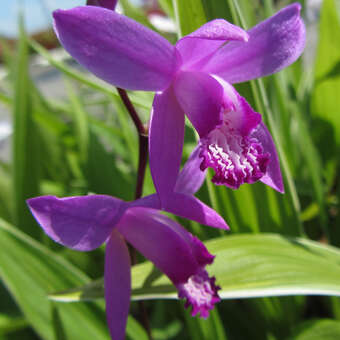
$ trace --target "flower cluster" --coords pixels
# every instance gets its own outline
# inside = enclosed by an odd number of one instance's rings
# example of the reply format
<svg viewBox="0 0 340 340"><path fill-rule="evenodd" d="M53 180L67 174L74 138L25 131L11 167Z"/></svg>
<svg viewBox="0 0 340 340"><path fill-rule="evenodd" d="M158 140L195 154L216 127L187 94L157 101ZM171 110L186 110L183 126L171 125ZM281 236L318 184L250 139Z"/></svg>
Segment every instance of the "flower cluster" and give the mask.
<svg viewBox="0 0 340 340"><path fill-rule="evenodd" d="M131 202L125 202L117 198L101 195L61 198L46 196L29 199L28 205L39 224L51 238L67 247L83 251L91 250L106 242L105 283L105 296L108 322L112 338L119 340L124 338L130 298L130 260L125 241L129 242L168 276L177 288L179 297L187 299L186 306L192 306L192 314L206 317L219 299L215 278L210 278L205 268L215 258L207 250L204 244L171 219L161 214L161 210L217 228L229 228L222 217L193 196L204 181L205 171L210 166L215 172L212 182L234 189L245 183L253 183L259 180L280 192L284 191L277 153L272 138L261 117L231 85L274 73L289 65L299 57L304 47L305 31L300 15L300 4L292 4L251 29L246 31L220 18L207 23L194 32L182 38L173 46L161 36L131 19L113 11L117 1L90 0L86 6L54 11L54 27L61 44L77 61L95 75L115 86L130 90L156 91L152 108L149 132L150 169L157 193ZM180 173L183 143L185 114L200 136L197 146Z"/></svg>

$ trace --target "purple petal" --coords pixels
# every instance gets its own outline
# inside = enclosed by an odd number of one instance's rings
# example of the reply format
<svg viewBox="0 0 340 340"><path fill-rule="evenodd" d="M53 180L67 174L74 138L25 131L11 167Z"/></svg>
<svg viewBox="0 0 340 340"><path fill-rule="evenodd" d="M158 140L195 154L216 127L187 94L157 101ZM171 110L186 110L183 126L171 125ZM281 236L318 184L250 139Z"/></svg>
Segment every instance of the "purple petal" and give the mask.
<svg viewBox="0 0 340 340"><path fill-rule="evenodd" d="M203 243L194 237L181 226L167 217L160 214L155 210L143 208L133 208L126 213L118 225L119 230L130 243L169 277L176 286L179 292L179 297L187 299L186 306L192 305L192 315L199 313L203 317L207 317L209 312L220 299L217 294L218 287L215 284L215 279L209 277L204 267L208 264L212 263L214 257L208 252Z"/></svg>
<svg viewBox="0 0 340 340"><path fill-rule="evenodd" d="M125 238L131 244L142 254L151 261L161 270L174 282L185 282L187 278L198 270L198 264L192 254L191 249L188 245L187 241L180 234L169 227L169 225L176 225L184 234L186 230L167 217L160 214L155 210L145 208L137 207L129 209L119 223L117 227L119 231Z"/></svg>
<svg viewBox="0 0 340 340"><path fill-rule="evenodd" d="M98 6L106 8L112 10L114 10L118 1L119 0L87 0L87 5L96 6Z"/></svg>
<svg viewBox="0 0 340 340"><path fill-rule="evenodd" d="M156 194L152 194L141 198L131 202L129 202L129 207L143 207L150 208L154 209L161 210L161 204L159 198L160 197Z"/></svg>
<svg viewBox="0 0 340 340"><path fill-rule="evenodd" d="M184 114L177 101L173 92L172 87L160 94L156 94L151 115L149 139L150 169L156 190L160 197L162 204L164 204L168 196L174 189L180 167L182 153L184 134Z"/></svg>
<svg viewBox="0 0 340 340"><path fill-rule="evenodd" d="M191 316L194 316L198 314L202 317L206 319L209 315L209 311L213 309L215 304L221 301L221 300L217 293L220 287L215 284L215 277L209 277L209 276L206 270L202 269L202 270L190 277L186 283L177 285L178 293L179 298L185 298L186 302L184 306L186 308L192 306Z"/></svg>
<svg viewBox="0 0 340 340"><path fill-rule="evenodd" d="M227 41L231 40L248 41L248 33L241 28L230 23L223 19L215 19L203 25L198 29L185 37L181 41L185 40L187 38L196 38L212 40L218 40Z"/></svg>
<svg viewBox="0 0 340 340"><path fill-rule="evenodd" d="M61 43L68 52L83 66L100 78L116 86L133 90L151 90L155 91L162 90L167 87L173 75L175 67L175 48L165 39L153 31L130 19L113 11L100 7L84 6L66 10L58 10L54 12L54 28Z"/></svg>
<svg viewBox="0 0 340 340"><path fill-rule="evenodd" d="M130 303L131 285L130 262L130 255L126 244L119 232L113 231L106 247L104 283L106 307L106 316L111 336L113 340L125 340L125 332Z"/></svg>
<svg viewBox="0 0 340 340"><path fill-rule="evenodd" d="M283 9L273 16L257 25L248 31L249 37L248 42L230 42L217 51L203 67L202 71L218 75L222 78L231 83L237 83L272 74L288 66L296 60L301 54L304 48L305 42L305 28L302 20L300 16L301 4L295 3Z"/></svg>
<svg viewBox="0 0 340 340"><path fill-rule="evenodd" d="M218 125L221 124L222 118L222 110L223 88L214 78L207 74L196 72L181 72L177 77L174 86L176 97L182 108L202 138Z"/></svg>
<svg viewBox="0 0 340 340"><path fill-rule="evenodd" d="M265 174L260 180L264 183L270 186L281 193L284 193L284 187L280 167L279 161L275 145L271 136L268 130L264 124L260 123L258 127L256 128L252 134L252 136L256 137L261 143L265 153L267 153L270 155L269 159L269 163Z"/></svg>
<svg viewBox="0 0 340 340"><path fill-rule="evenodd" d="M98 247L107 239L115 225L118 222L127 206L125 202L110 196L97 195L60 198L53 196L44 196L28 199L27 203L34 217L49 237L67 247L82 251L86 251L94 249Z"/></svg>
<svg viewBox="0 0 340 340"><path fill-rule="evenodd" d="M186 36L177 42L176 47L180 54L182 59L182 68L193 70L199 70L199 66L200 62L207 58L228 40L233 40L248 41L248 33L239 27L233 25L222 19L217 19L207 23L199 28L199 29Z"/></svg>
<svg viewBox="0 0 340 340"><path fill-rule="evenodd" d="M231 85L215 75L215 77L223 87L224 91L224 98L223 123L199 141L200 151L199 156L203 159L200 167L203 171L208 167L214 168L215 174L212 180L216 185L225 185L235 190L244 183L253 183L263 177L266 171L270 155L266 153L260 141L250 134L261 123L261 115L253 110L243 97L241 97Z"/></svg>
<svg viewBox="0 0 340 340"><path fill-rule="evenodd" d="M201 224L206 225L217 228L224 229L230 229L222 217L214 210L206 205L194 196L185 194L177 193L172 193L170 197L166 203L163 207L164 210L174 214L197 222Z"/></svg>
<svg viewBox="0 0 340 340"><path fill-rule="evenodd" d="M157 210L161 209L181 217L195 221L202 224L222 229L229 229L229 227L221 216L214 210L196 198L194 196L182 193L169 193L167 202L161 207L158 196L157 194L150 195L130 203L129 210L133 209L136 207L151 208Z"/></svg>
<svg viewBox="0 0 340 340"><path fill-rule="evenodd" d="M175 188L175 192L187 194L192 195L196 193L200 188L205 180L206 172L200 169L200 164L202 163L202 159L203 158L199 157L200 150L198 145L193 151L185 164L178 177Z"/></svg>

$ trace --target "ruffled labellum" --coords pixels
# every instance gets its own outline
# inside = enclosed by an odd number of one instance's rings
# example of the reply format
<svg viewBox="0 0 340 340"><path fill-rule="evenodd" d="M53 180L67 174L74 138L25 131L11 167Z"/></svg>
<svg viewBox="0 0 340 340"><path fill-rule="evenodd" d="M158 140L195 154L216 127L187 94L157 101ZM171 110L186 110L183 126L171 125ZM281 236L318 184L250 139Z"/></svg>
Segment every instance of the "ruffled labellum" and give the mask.
<svg viewBox="0 0 340 340"><path fill-rule="evenodd" d="M242 183L253 183L259 180L265 174L269 160L270 155L264 151L260 141L256 138L251 136L251 132L259 125L261 118L256 112L252 111L249 105L237 94L233 95L233 100L225 93L227 99L222 108L223 119L222 124L214 129L205 137L200 140L200 156L203 159L200 167L202 171L209 167L215 169L215 174L212 180L215 184L221 185L223 184L233 189L237 189ZM228 88L230 94L230 85Z"/></svg>

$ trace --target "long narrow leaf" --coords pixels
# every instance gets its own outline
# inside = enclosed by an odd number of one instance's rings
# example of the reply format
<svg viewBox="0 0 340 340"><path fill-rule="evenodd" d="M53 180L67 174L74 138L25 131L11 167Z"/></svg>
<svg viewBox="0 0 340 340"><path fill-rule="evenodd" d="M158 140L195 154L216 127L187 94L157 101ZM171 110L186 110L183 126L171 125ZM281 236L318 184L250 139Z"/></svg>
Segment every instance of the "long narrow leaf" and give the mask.
<svg viewBox="0 0 340 340"><path fill-rule="evenodd" d="M340 296L340 253L338 249L315 242L297 238L291 238L270 234L249 235L243 234L207 241L206 245L211 253L216 255L215 261L209 269L209 273L215 276L221 289L220 296L225 299L273 296L296 295L329 295ZM132 275L133 298L137 300L164 298L176 298L175 289L167 278L156 270L150 262L134 266ZM103 297L102 280L87 286L66 292L55 293L49 296L52 300L68 302L94 299Z"/></svg>

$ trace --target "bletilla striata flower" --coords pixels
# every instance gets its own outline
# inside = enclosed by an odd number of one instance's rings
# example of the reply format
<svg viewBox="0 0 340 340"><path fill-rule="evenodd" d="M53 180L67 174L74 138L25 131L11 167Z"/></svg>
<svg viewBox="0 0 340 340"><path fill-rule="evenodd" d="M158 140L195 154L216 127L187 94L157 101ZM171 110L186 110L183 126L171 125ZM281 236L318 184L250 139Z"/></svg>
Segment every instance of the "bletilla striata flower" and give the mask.
<svg viewBox="0 0 340 340"><path fill-rule="evenodd" d="M67 51L81 64L98 77L118 87L133 90L156 91L151 117L149 137L150 166L153 179L163 207L169 205L169 194L173 191L180 166L184 133L184 113L188 117L200 136L198 156L201 170L210 167L216 171L213 180L216 184L223 184L235 189L244 183L252 183L259 180L283 193L283 184L276 150L271 137L261 118L230 84L242 82L274 73L289 65L297 59L303 51L305 40L305 28L300 16L301 6L297 3L289 6L247 31L220 19L209 22L194 32L181 39L173 46L161 36L127 17L99 7L78 7L67 11L60 10L54 11L55 29L59 39Z"/></svg>
<svg viewBox="0 0 340 340"><path fill-rule="evenodd" d="M57 242L67 247L82 251L88 251L96 248L106 241L105 271L104 279L107 320L111 335L113 340L123 340L125 336L125 330L129 307L131 290L130 267L130 257L125 240L131 244L170 278L177 289L179 298L186 298L186 307L192 306L192 316L198 314L202 317L207 318L209 312L220 299L217 293L219 287L215 285L215 278L209 276L205 267L213 262L214 257L207 250L203 243L187 231L180 225L159 212L160 206L158 195L154 194L132 202L126 202L114 197L103 195L95 195L61 198L53 196L45 196L29 199L27 203L32 213L47 235ZM195 150L180 174L176 185L177 191L170 197L173 204L169 207L168 211L214 227L228 229L226 223L215 211L206 206L193 196L204 181L204 175L201 171L197 171L197 150Z"/></svg>
<svg viewBox="0 0 340 340"><path fill-rule="evenodd" d="M117 4L118 0L87 0L86 3L88 5L92 6L96 6L103 7L109 9L114 10Z"/></svg>

